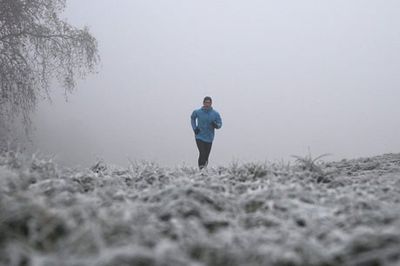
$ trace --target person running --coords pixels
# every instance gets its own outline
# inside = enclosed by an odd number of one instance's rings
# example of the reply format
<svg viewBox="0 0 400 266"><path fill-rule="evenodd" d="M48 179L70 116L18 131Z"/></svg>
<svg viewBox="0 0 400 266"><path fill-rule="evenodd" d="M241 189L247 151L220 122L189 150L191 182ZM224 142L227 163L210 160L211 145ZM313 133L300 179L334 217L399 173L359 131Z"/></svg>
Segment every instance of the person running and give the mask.
<svg viewBox="0 0 400 266"><path fill-rule="evenodd" d="M214 137L214 130L222 127L222 121L220 115L217 111L212 108L212 100L210 96L206 96L203 101L203 106L199 109L193 111L191 117L191 125L195 135L196 144L199 151L198 165L200 170L207 166L210 153Z"/></svg>

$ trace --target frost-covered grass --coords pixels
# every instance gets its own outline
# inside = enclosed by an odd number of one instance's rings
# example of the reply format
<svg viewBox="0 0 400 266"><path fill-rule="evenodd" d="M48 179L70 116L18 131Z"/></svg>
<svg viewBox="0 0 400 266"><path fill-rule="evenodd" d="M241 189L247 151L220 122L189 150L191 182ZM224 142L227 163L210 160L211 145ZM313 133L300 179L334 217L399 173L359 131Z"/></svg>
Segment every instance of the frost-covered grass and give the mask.
<svg viewBox="0 0 400 266"><path fill-rule="evenodd" d="M88 170L61 169L50 160L36 157L26 158L20 154L4 153L0 158L0 264L13 266L32 265L38 266L57 265L83 266L158 265L182 266L219 265L233 266L238 265L400 265L400 154L389 154L376 157L318 164L318 171L303 164L292 165L281 163L233 163L229 166L209 169L205 175L190 167L163 168L153 163L145 162L133 163L127 170L99 162Z"/></svg>

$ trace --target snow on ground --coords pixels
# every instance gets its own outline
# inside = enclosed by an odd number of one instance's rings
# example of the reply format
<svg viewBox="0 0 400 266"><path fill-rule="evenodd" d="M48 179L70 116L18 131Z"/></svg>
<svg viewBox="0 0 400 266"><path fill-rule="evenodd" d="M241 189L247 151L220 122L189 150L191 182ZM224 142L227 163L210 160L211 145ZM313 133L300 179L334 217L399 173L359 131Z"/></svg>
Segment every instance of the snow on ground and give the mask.
<svg viewBox="0 0 400 266"><path fill-rule="evenodd" d="M0 265L20 266L24 265L45 266L50 265L87 266L162 265L179 266L224 265L228 266L243 265L400 265L400 154L388 154L371 158L315 163L305 157L295 165L280 163L262 163L232 164L226 167L211 168L203 174L191 167L162 168L150 162L134 162L127 170L100 162L87 170L62 169L49 160L41 158L26 158L20 154L6 153L0 156Z"/></svg>

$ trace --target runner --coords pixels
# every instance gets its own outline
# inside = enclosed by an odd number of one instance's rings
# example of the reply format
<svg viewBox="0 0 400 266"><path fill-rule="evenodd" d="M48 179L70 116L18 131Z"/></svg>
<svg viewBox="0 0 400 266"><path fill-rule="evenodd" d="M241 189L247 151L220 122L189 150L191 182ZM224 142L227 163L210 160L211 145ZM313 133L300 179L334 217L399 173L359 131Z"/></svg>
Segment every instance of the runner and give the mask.
<svg viewBox="0 0 400 266"><path fill-rule="evenodd" d="M210 96L206 96L203 101L203 105L200 109L194 110L191 116L191 125L193 129L195 136L196 143L199 151L198 165L200 170L207 166L210 153L214 137L214 130L222 127L222 121L220 115L217 111L212 108L212 100Z"/></svg>

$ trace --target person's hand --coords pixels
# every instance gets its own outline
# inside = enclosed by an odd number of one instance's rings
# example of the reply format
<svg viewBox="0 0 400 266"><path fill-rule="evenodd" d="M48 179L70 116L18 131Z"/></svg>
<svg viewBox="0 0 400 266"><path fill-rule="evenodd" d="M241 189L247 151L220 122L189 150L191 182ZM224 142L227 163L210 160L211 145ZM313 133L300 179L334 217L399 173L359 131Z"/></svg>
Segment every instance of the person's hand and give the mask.
<svg viewBox="0 0 400 266"><path fill-rule="evenodd" d="M216 122L214 120L211 124L213 128L218 128L218 126Z"/></svg>
<svg viewBox="0 0 400 266"><path fill-rule="evenodd" d="M195 135L199 134L200 130L197 126L194 131Z"/></svg>

